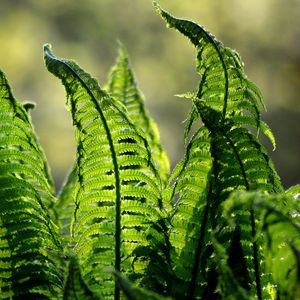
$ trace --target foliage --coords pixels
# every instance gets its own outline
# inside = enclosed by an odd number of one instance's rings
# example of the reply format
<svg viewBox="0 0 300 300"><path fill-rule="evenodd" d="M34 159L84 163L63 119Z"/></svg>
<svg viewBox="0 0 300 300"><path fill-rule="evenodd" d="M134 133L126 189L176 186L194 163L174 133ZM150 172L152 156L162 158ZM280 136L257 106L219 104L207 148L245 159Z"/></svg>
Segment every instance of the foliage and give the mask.
<svg viewBox="0 0 300 300"><path fill-rule="evenodd" d="M0 73L0 187L1 191L0 214L0 290L2 299L124 299L273 299L295 299L300 297L300 270L299 185L285 192L268 153L259 141L259 133L263 132L275 147L275 140L267 124L260 118L260 105L265 106L260 91L245 75L242 60L236 52L225 46L201 26L192 22L175 18L155 4L156 9L169 26L174 28L190 39L197 52L197 71L201 77L197 91L183 96L191 99L192 108L187 121L185 133L186 146L184 158L179 162L170 175L168 159L160 144L157 126L145 110L143 97L137 86L125 48L121 46L116 64L112 69L106 88L101 88L93 77L80 68L74 61L55 57L49 44L44 46L46 68L63 82L67 96L67 106L73 121L77 146L77 157L72 170L58 197L54 196L53 186L46 161L33 130L28 110L32 105L19 103L14 97L4 74Z"/></svg>

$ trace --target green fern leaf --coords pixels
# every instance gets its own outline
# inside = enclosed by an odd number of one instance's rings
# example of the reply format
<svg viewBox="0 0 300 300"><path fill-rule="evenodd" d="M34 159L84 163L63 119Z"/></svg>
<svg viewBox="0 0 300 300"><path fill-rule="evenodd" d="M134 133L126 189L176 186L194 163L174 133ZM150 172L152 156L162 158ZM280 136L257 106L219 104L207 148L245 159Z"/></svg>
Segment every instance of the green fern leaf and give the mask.
<svg viewBox="0 0 300 300"><path fill-rule="evenodd" d="M229 120L222 124L221 117L221 113L206 107L199 101L197 106L205 125L209 128L212 138L212 156L214 157L215 191L218 201L216 207L228 197L230 193L236 190L260 190L270 193L281 193L283 190L278 176L274 168L271 160L264 149L250 131L242 127L238 127L233 121ZM251 287L251 295L257 294L258 299L269 299L270 297L267 292L267 288L268 280L262 276L265 268L261 261L263 261L263 253L259 250L263 242L260 240L254 240L257 231L256 224L257 216L253 210L246 211L242 210L237 214L238 224L245 224L241 232L240 241L242 256L247 258L245 267L248 271L250 278L250 282L256 282ZM221 227L220 222L221 211L217 208L212 216L217 220L221 229L216 236L229 252L233 244L236 228ZM235 276L243 276L236 273Z"/></svg>
<svg viewBox="0 0 300 300"><path fill-rule="evenodd" d="M187 146L185 157L177 166L174 170L170 180L170 186L165 192L164 196L170 199L176 199L174 206L174 210L171 214L171 226L169 234L170 242L173 249L171 252L171 265L175 278L172 283L171 292L176 299L192 299L201 294L206 281L203 275L200 271L204 259L203 254L209 246L209 234L208 229L210 228L209 215L209 204L206 200L210 198L212 176L211 172L212 168L212 160L210 152L210 143L209 132L205 127L201 127L191 140Z"/></svg>
<svg viewBox="0 0 300 300"><path fill-rule="evenodd" d="M0 144L2 150L0 163L4 163L11 158L10 168L12 173L17 173L28 181L37 182L41 189L47 192L43 200L44 204L49 208L51 208L55 201L52 195L54 192L54 185L45 156L38 142L32 126L30 118L23 106L15 100L10 87L5 77L4 73L0 70L0 98L1 100L0 131L6 134L1 135ZM20 149L23 149L22 153L23 159L20 156ZM22 159L25 163L19 163ZM39 172L45 175L41 176L40 177Z"/></svg>
<svg viewBox="0 0 300 300"><path fill-rule="evenodd" d="M272 143L274 148L276 147L274 136L269 128L265 123L261 123L260 116L259 102L265 109L265 105L260 91L253 83L248 80L244 72L242 61L238 53L225 46L210 33L200 25L187 20L179 19L172 16L167 12L163 10L155 3L154 3L158 12L167 23L169 27L173 27L184 35L188 37L197 50L197 72L201 75L201 79L195 99L196 98L201 99L207 106L220 112L222 116L222 123L226 118L239 117L247 117L244 120L240 118L239 121L246 125L254 126L257 130L261 129L269 138Z"/></svg>
<svg viewBox="0 0 300 300"><path fill-rule="evenodd" d="M137 86L136 80L130 65L128 55L124 46L120 45L118 58L116 64L112 69L110 75L110 79L108 85L108 92L115 98L123 103L127 109L129 118L133 121L135 125L143 130L152 152L153 159L161 177L163 182L166 183L170 167L168 158L166 154L163 150L159 140L159 132L156 124L149 116L144 106L144 98Z"/></svg>
<svg viewBox="0 0 300 300"><path fill-rule="evenodd" d="M112 99L101 89L93 78L72 61L57 58L51 52L49 46L45 46L45 60L48 70L61 79L66 89L67 95L70 101L69 106L76 129L78 181L76 185L74 198L75 206L71 227L73 240L76 244L74 250L78 255L84 278L89 286L95 291L99 290L105 299L119 299L120 292L118 286L112 281L111 268L123 272L130 277L141 277L148 263L139 260L132 268L134 250L141 245L148 246L147 231L152 223L160 219L162 203L160 185L160 179L151 158L147 142L143 133L130 121L122 104L116 99Z"/></svg>
<svg viewBox="0 0 300 300"><path fill-rule="evenodd" d="M28 115L24 107L14 98L4 74L0 71L0 191L1 195L0 208L0 293L2 299L57 299L62 292L63 284L63 271L60 259L63 253L62 246L56 227L51 220L48 209L53 206L54 200L52 193L52 184L43 152L38 144Z"/></svg>
<svg viewBox="0 0 300 300"><path fill-rule="evenodd" d="M276 172L272 162L263 146L261 146L255 136L248 130L235 121L235 119L227 119L224 124L220 113L206 106L201 100L197 100L196 105L204 123L211 133L212 137L212 155L215 159L219 182L218 187L218 193L221 198L226 198L229 193L240 187L240 189L253 190L259 189L273 193L281 193L283 190L279 177Z"/></svg>
<svg viewBox="0 0 300 300"><path fill-rule="evenodd" d="M260 239L262 234L265 240L264 247L266 262L266 269L272 276L274 282L272 289L276 291L277 297L281 299L298 299L299 295L299 261L300 239L299 213L300 209L299 201L290 196L282 195L268 195L264 193L256 192L235 192L224 202L223 207L224 216L232 226L237 222L243 226L247 225L236 218L238 212L242 210L254 211L257 216L258 228L255 238L256 240ZM260 275L265 278L267 273Z"/></svg>
<svg viewBox="0 0 300 300"><path fill-rule="evenodd" d="M200 25L189 21L175 18L155 4L159 13L167 23L169 27L173 27L190 39L197 49L197 69L201 77L197 93L192 99L195 107L192 111L189 119L185 135L187 136L194 122L200 117L206 128L210 131L211 141L211 156L213 160L213 170L214 180L211 197L208 201L211 205L209 216L212 226L212 230L216 230L217 223L222 229L217 232L217 239L221 241L229 253L235 242L235 233L237 229L222 228L220 220L221 212L219 206L233 190L261 190L271 193L282 193L283 189L272 162L267 153L252 133L248 129L249 125L256 129L258 134L260 129L269 137L275 149L275 140L268 126L260 120L260 112L259 103L264 106L262 95L257 87L247 79L243 69L243 64L238 54L226 47ZM256 231L254 211L240 212L240 218L248 220L247 229L241 231L241 241L249 241L249 243L240 244L241 255L249 258L244 268L249 272L251 279L255 284L251 287L253 295L257 294L258 299L262 299L262 290L266 289L261 284L260 273L263 267L259 265L260 256L258 244L252 241ZM206 276L217 277L212 267ZM211 291L205 296L213 297L214 290L210 287ZM232 265L236 272L241 272Z"/></svg>

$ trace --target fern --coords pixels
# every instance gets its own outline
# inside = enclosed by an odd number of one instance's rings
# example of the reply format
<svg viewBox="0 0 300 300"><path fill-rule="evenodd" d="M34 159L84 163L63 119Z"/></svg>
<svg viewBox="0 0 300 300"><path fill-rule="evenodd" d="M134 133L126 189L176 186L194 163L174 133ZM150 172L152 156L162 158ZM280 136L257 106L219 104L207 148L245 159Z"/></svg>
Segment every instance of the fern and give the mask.
<svg viewBox="0 0 300 300"><path fill-rule="evenodd" d="M197 49L197 71L201 77L196 92L182 95L191 100L192 105L184 131L185 153L170 175L168 158L159 141L158 129L144 107L144 98L138 88L125 48L121 44L118 58L110 73L107 87L103 90L94 79L73 61L54 56L49 45L43 46L46 68L63 82L67 96L67 107L71 114L77 145L77 158L61 191L55 198L53 184L44 154L39 145L30 120L29 111L35 106L30 103L21 104L15 100L4 74L0 74L0 299L172 299L300 299L300 271L299 184L284 191L272 161L258 138L262 131L276 148L275 139L268 125L261 120L260 107L265 108L261 92L245 75L242 61L238 53L225 46L201 26L190 21L177 19L154 3L157 10L169 27L173 27L187 37Z"/></svg>
<svg viewBox="0 0 300 300"><path fill-rule="evenodd" d="M42 151L37 143L29 117L23 106L15 100L4 74L1 71L0 76L0 159L0 189L1 193L0 212L0 291L2 299L39 297L39 299L51 299L60 295L63 287L63 278L61 257L62 253L62 247L60 239L56 231L56 227L51 220L49 213L54 201L52 184Z"/></svg>
<svg viewBox="0 0 300 300"><path fill-rule="evenodd" d="M116 300L119 296L119 287L113 284L110 269L125 272L128 276L141 273L145 266L135 264L134 271L131 267L133 260L132 254L137 245L148 244L145 233L150 223L154 222L160 218L161 199L160 178L152 162L147 142L142 132L136 128L125 113L125 109L117 99L112 99L99 87L94 79L77 66L74 62L56 58L50 51L49 46L45 46L45 60L48 69L61 79L65 87L70 102L69 106L76 129L78 181L76 185L74 198L75 204L71 227L73 242L76 243L74 250L78 255L83 268L83 276L90 286L96 291L101 282L101 292L104 298L110 298L113 294Z"/></svg>
<svg viewBox="0 0 300 300"><path fill-rule="evenodd" d="M171 187L165 191L165 197L176 199L174 210L171 214L171 226L169 234L170 242L174 248L171 252L172 267L177 283L172 285L172 293L175 298L182 298L183 294L187 298L194 298L194 291L197 285L203 286L205 281L202 271L200 274L202 256L205 249L205 245L209 245L209 236L206 231L209 225L209 204L207 200L211 192L212 164L212 159L210 153L210 140L207 129L202 127L195 135L187 147L185 158L178 164L170 178Z"/></svg>
<svg viewBox="0 0 300 300"><path fill-rule="evenodd" d="M300 232L299 221L299 211L300 209L298 201L289 196L279 195L268 195L264 193L256 192L235 192L225 202L223 206L224 210L224 215L229 222L236 222L235 211L243 209L252 210L256 212L258 216L258 226L259 230L255 238L262 232L266 241L266 262L267 268L272 275L274 282L276 282L275 288L278 299L298 299L300 295L299 282L300 284L299 269Z"/></svg>
<svg viewBox="0 0 300 300"><path fill-rule="evenodd" d="M228 252L234 241L239 227L229 232L227 227L223 228L220 220L221 214L219 206L228 196L231 192L238 189L247 190L254 190L261 189L265 191L279 193L283 191L279 178L268 155L257 139L248 129L249 124L253 126L258 130L262 129L275 146L274 138L267 125L261 121L258 103L264 103L258 88L246 78L239 56L220 42L202 27L190 21L177 19L168 14L156 5L158 11L170 27L173 27L188 37L197 49L197 70L202 77L197 92L193 98L194 105L190 120L187 127L187 135L194 121L200 116L205 126L210 131L210 152L213 162L212 170L213 176L210 184L211 192L203 195L209 203L204 209L196 202L199 197L194 197L194 205L198 207L197 217L203 219L201 233L220 228L217 237L225 244ZM255 216L253 211L240 212L241 219L247 219L250 226L243 229L238 238L240 247L241 255L249 258L243 269L248 271L251 278L255 283L252 293L257 294L258 298L262 300L262 284L260 275L263 271L259 262L261 258L258 249L257 241L250 241L256 235ZM188 264L194 263L194 270L199 270L201 259L204 265L203 272L208 280L200 279L200 284L206 282L202 289L196 290L196 279L190 281L190 294L186 294L187 300L197 295L207 298L214 297L217 282L209 279L216 277L214 264L210 265L206 262L209 254L209 244L201 244L200 249L193 246L194 251L189 250L193 255L187 255L183 261L184 266L182 269L188 270ZM199 185L201 181L199 174L195 179L190 176L184 176L185 180L191 182L197 180ZM184 218L180 216L181 223L187 224ZM199 241L203 240L202 234L198 234ZM195 261L188 260L194 256L198 257ZM193 276L185 276L185 278L193 279ZM238 277L243 274L234 274ZM210 219L210 224L205 220ZM190 229L185 231L190 234ZM203 257L204 251L208 251ZM191 193L190 189L186 194ZM202 190L198 188L198 193ZM181 206L179 201L177 206Z"/></svg>

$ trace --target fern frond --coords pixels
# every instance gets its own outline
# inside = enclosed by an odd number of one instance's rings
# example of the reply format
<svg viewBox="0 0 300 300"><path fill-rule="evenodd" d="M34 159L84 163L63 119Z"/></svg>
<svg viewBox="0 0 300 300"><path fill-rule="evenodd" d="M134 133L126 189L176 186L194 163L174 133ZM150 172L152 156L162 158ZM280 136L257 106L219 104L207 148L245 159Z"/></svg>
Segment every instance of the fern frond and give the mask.
<svg viewBox="0 0 300 300"><path fill-rule="evenodd" d="M266 241L264 245L264 249L266 260L266 269L272 276L274 285L273 287L277 292L278 299L297 299L299 296L299 265L300 235L300 217L299 213L300 209L300 205L298 199L284 195L269 195L259 192L237 192L230 195L230 197L224 202L223 207L224 216L228 222L232 224L240 221L236 219L236 212L243 210L253 210L258 217L257 219L258 227L257 233L254 239L259 239L262 233ZM247 224L241 224L242 227ZM265 274L261 274L263 277Z"/></svg>
<svg viewBox="0 0 300 300"><path fill-rule="evenodd" d="M239 190L260 190L270 193L281 193L283 190L278 176L274 168L273 164L266 151L259 143L256 138L249 130L238 126L230 119L223 124L221 120L221 113L213 110L207 107L199 100L196 104L204 123L211 132L212 140L212 156L214 157L215 191L218 201L217 206L229 196L232 191ZM268 299L269 295L263 293L266 289L267 279L260 275L264 273L264 267L262 263L264 254L259 250L262 242L259 240L254 240L257 230L256 225L257 216L253 210L246 211L242 209L237 215L240 224L245 224L241 230L239 250L246 259L245 267L250 275L250 282L256 282L250 287L253 294L257 294L258 299ZM217 208L214 216L221 229L218 233L217 237L229 252L234 242L234 238L237 228L230 228L220 226L221 211Z"/></svg>
<svg viewBox="0 0 300 300"><path fill-rule="evenodd" d="M167 23L168 27L173 27L189 38L197 50L197 70L202 77L196 95L192 98L194 106L187 124L185 136L187 136L194 122L199 116L210 133L211 141L210 149L213 160L212 172L214 177L210 202L211 207L209 214L212 230L216 230L216 225L220 226L216 238L223 243L228 253L233 246L238 228L232 229L221 226L221 212L219 206L233 190L261 190L271 193L280 193L284 191L272 162L265 150L248 128L252 126L256 129L257 133L261 130L269 137L275 149L275 140L270 129L260 118L260 104L265 108L262 96L258 88L248 80L244 72L242 61L237 53L226 47L200 25L189 21L175 18L155 4L159 13ZM240 242L251 241L240 245L241 255L249 258L243 268L249 272L250 280L256 283L252 286L252 293L257 295L258 299L262 299L262 291L265 287L261 285L260 272L263 272L259 263L260 259L259 247L256 241L251 242L256 233L256 217L253 211L240 212L241 222L247 220L247 227L241 231ZM241 272L237 268L235 272Z"/></svg>
<svg viewBox="0 0 300 300"><path fill-rule="evenodd" d="M52 184L43 152L38 144L28 115L24 107L14 98L4 74L0 71L0 192L1 196L0 207L0 293L2 299L50 299L57 298L61 295L63 286L63 267L60 258L63 252L61 243L57 228L51 220L48 210L53 205Z"/></svg>
<svg viewBox="0 0 300 300"><path fill-rule="evenodd" d="M209 215L210 204L206 201L210 198L212 175L212 158L210 152L210 139L208 130L204 127L201 127L187 146L185 157L177 166L174 170L170 180L170 186L165 192L165 197L169 197L170 200L175 199L174 210L171 214L171 226L169 234L170 242L173 249L171 252L171 262L173 273L175 278L171 288L173 296L177 299L193 299L201 294L206 281L203 272L201 272L201 265L205 264L203 254L210 245L209 238L209 230L210 226Z"/></svg>
<svg viewBox="0 0 300 300"><path fill-rule="evenodd" d="M30 182L34 182L41 193L46 193L43 197L43 202L47 208L52 207L55 201L52 195L54 192L54 185L49 170L44 153L39 145L29 116L24 106L16 101L12 93L11 89L3 72L0 70L0 97L1 101L0 122L0 132L1 130L0 142L1 152L0 163L4 164L8 161L11 163L6 166L10 168L9 172L14 173ZM42 177L39 173L43 174Z"/></svg>
<svg viewBox="0 0 300 300"><path fill-rule="evenodd" d="M127 110L129 117L137 127L141 128L143 131L151 149L154 162L164 183L166 182L170 169L168 157L164 150L163 150L159 140L159 132L156 124L149 116L144 106L144 98L137 86L137 83L133 72L131 68L127 52L123 45L120 45L119 49L119 53L116 64L111 71L108 86L108 91L114 99L115 98L124 104Z"/></svg>
<svg viewBox="0 0 300 300"><path fill-rule="evenodd" d="M105 299L119 299L120 292L118 287L113 283L111 274L108 270L112 268L124 272L128 276L141 277L148 263L140 261L132 267L134 249L141 245L148 246L147 231L151 225L161 218L160 210L162 206L160 179L151 158L147 141L142 133L129 119L125 113L124 106L116 99L112 99L100 88L95 79L85 72L73 61L57 58L51 52L49 46L45 46L45 60L48 70L61 79L65 87L69 101L69 107L76 130L78 179L74 193L75 208L71 225L73 240L76 244L74 250L78 255L82 267L83 277L92 289L100 292Z"/></svg>
<svg viewBox="0 0 300 300"><path fill-rule="evenodd" d="M206 127L210 130L212 138L212 155L215 159L216 167L218 174L217 178L218 182L218 194L222 198L226 198L229 193L237 189L254 190L260 189L272 193L282 193L283 189L276 171L272 162L263 146L259 143L257 139L250 131L236 123L234 119L227 119L224 124L221 119L222 118L220 113L206 106L201 100L197 100L196 105L199 112Z"/></svg>
<svg viewBox="0 0 300 300"><path fill-rule="evenodd" d="M276 146L274 137L270 129L266 124L261 122L259 103L265 108L265 106L262 95L259 89L250 81L246 77L241 59L238 53L225 46L210 33L200 25L190 21L175 18L155 4L157 11L167 23L169 27L173 27L187 37L197 49L197 72L201 75L201 79L196 96L196 98L200 99L209 107L221 113L221 119L223 124L226 118L237 118L238 121L245 126L249 125L254 127L257 131L261 130L266 134L275 148Z"/></svg>

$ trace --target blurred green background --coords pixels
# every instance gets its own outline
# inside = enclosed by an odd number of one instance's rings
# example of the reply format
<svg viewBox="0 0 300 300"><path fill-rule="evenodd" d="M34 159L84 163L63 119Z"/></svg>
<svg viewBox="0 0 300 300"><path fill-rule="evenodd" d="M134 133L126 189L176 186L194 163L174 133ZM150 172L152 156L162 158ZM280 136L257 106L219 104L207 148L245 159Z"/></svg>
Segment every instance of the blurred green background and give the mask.
<svg viewBox="0 0 300 300"><path fill-rule="evenodd" d="M110 66L114 63L117 52L117 39L127 47L140 87L146 97L146 106L158 124L161 132L161 140L170 157L173 166L183 154L183 122L190 107L190 102L175 97L174 95L195 90L198 78L195 72L195 52L190 43L178 33L167 28L153 8L150 0L0 0L0 68L4 70L13 88L15 96L22 101L32 101L38 104L32 114L34 124L49 161L57 187L61 184L75 157L75 147L71 119L64 106L65 96L63 86L44 68L42 56L42 44L50 42L56 55L74 59L86 70L99 80L101 85L105 84ZM299 124L300 108L299 94L300 72L300 53L299 49L300 31L300 0L218 0L160 0L159 3L177 17L188 18L202 24L226 45L237 50L244 60L248 77L260 87L264 95L268 110L264 117L271 127L277 139L277 150L272 152L270 143L265 142L276 165L285 187L300 182L300 157L299 153L300 141L300 128Z"/></svg>

